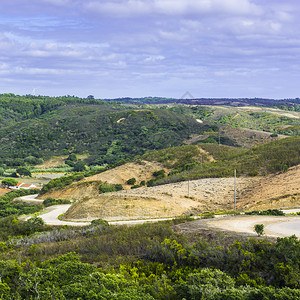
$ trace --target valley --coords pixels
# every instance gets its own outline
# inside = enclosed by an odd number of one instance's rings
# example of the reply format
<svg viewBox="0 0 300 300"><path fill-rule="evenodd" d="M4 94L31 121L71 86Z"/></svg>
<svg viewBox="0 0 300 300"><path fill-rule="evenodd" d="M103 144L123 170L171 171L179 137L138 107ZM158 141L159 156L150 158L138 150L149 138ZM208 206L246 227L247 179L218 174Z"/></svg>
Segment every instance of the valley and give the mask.
<svg viewBox="0 0 300 300"><path fill-rule="evenodd" d="M104 299L192 299L193 289L203 289L197 294L214 299L238 299L263 295L269 297L286 294L286 300L299 297L299 276L300 140L300 109L298 100L225 100L201 100L205 106L197 105L198 101L166 101L160 98L111 101L70 97L28 97L2 94L0 98L2 113L0 120L0 170L2 182L0 193L0 250L1 278L0 291L2 299L98 299L99 294ZM237 206L234 212L234 197ZM195 283L200 277L203 282Z"/></svg>

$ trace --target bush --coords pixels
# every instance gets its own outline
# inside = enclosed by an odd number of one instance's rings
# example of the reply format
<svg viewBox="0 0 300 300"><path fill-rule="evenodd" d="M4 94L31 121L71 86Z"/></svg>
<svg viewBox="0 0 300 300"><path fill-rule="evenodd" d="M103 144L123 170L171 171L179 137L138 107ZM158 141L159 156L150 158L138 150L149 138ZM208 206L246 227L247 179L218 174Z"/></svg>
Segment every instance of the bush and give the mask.
<svg viewBox="0 0 300 300"><path fill-rule="evenodd" d="M126 183L129 185L134 185L136 183L136 179L134 178L130 178L129 181L128 179Z"/></svg>
<svg viewBox="0 0 300 300"><path fill-rule="evenodd" d="M43 201L43 205L46 207L52 206L55 205L67 204L71 204L71 201L66 199L56 199L49 197L48 197Z"/></svg>
<svg viewBox="0 0 300 300"><path fill-rule="evenodd" d="M86 166L84 161L81 160L77 162L74 166L74 171L77 172L81 172L86 170Z"/></svg>
<svg viewBox="0 0 300 300"><path fill-rule="evenodd" d="M264 234L264 225L262 224L256 224L254 227L255 232L259 235L257 236L260 236Z"/></svg>
<svg viewBox="0 0 300 300"><path fill-rule="evenodd" d="M116 184L102 183L99 188L99 193L106 193L118 191L123 190L123 186L120 184Z"/></svg>
<svg viewBox="0 0 300 300"><path fill-rule="evenodd" d="M245 215L262 215L279 216L283 216L285 215L283 211L276 209L267 209L269 210L260 211L254 210L256 211L245 212Z"/></svg>
<svg viewBox="0 0 300 300"><path fill-rule="evenodd" d="M163 170L160 170L153 172L153 176L157 179L155 180L161 179L165 177L165 170L161 169Z"/></svg>

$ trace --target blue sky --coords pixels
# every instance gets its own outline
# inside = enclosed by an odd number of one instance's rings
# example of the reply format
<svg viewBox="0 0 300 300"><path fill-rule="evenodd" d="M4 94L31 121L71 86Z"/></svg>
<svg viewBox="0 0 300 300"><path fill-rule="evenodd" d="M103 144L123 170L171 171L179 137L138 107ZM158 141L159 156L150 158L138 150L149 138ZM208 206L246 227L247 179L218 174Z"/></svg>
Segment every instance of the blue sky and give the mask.
<svg viewBox="0 0 300 300"><path fill-rule="evenodd" d="M99 98L159 96L180 98L187 90L195 97L234 97L294 98L300 96L300 29L299 22L300 2L294 0L113 0L1 0L0 9L0 93L12 92L16 94L73 95L84 97L91 94Z"/></svg>

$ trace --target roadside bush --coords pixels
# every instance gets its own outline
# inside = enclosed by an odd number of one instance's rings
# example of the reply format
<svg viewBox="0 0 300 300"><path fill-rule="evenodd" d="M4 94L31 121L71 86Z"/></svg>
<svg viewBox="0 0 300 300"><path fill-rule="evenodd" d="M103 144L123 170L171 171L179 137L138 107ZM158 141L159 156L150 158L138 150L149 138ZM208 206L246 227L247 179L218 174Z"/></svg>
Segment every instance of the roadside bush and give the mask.
<svg viewBox="0 0 300 300"><path fill-rule="evenodd" d="M50 190L56 189L60 189L66 186L71 184L75 181L79 181L85 177L83 173L75 173L73 174L68 176L64 176L59 178L52 179L50 182L43 186L43 187L40 192L41 196Z"/></svg>
<svg viewBox="0 0 300 300"><path fill-rule="evenodd" d="M262 211L253 210L255 211L245 212L245 215L262 215L279 216L283 216L285 215L283 211L276 209L270 209Z"/></svg>
<svg viewBox="0 0 300 300"><path fill-rule="evenodd" d="M47 207L55 205L67 204L71 204L71 201L67 199L56 199L49 197L48 197L43 201L43 205L46 207Z"/></svg>
<svg viewBox="0 0 300 300"><path fill-rule="evenodd" d="M259 235L257 236L260 236L264 234L264 225L262 224L256 224L254 227L255 232Z"/></svg>

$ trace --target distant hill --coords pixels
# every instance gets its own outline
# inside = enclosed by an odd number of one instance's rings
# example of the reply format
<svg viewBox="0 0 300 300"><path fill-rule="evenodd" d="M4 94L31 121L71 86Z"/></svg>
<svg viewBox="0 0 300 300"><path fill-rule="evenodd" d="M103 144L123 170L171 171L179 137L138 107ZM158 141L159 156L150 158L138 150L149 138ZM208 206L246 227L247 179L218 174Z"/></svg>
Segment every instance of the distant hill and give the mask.
<svg viewBox="0 0 300 300"><path fill-rule="evenodd" d="M295 107L300 110L300 98L290 99L279 99L251 98L193 98L195 99L187 98L178 98L152 97L137 98L123 97L125 98L104 99L104 101L118 101L123 103L140 104L163 104L176 103L192 105L218 105L241 106L254 106L252 105L261 106L273 106L278 107L282 106Z"/></svg>
<svg viewBox="0 0 300 300"><path fill-rule="evenodd" d="M8 108L3 108L3 116L4 120L0 129L0 162L13 166L21 164L23 159L29 156L49 158L55 155L65 155L72 152L77 153L85 153L89 155L88 164L115 164L121 160L130 159L138 155L143 155L146 151L160 149L180 145L192 134L200 134L208 130L218 130L217 126L213 126L201 124L191 117L174 112L156 109L138 109L113 103L107 104L100 100L64 98L29 99L11 96L11 102L0 98L0 107L5 107L6 103ZM6 113L10 109L15 118L9 121Z"/></svg>

